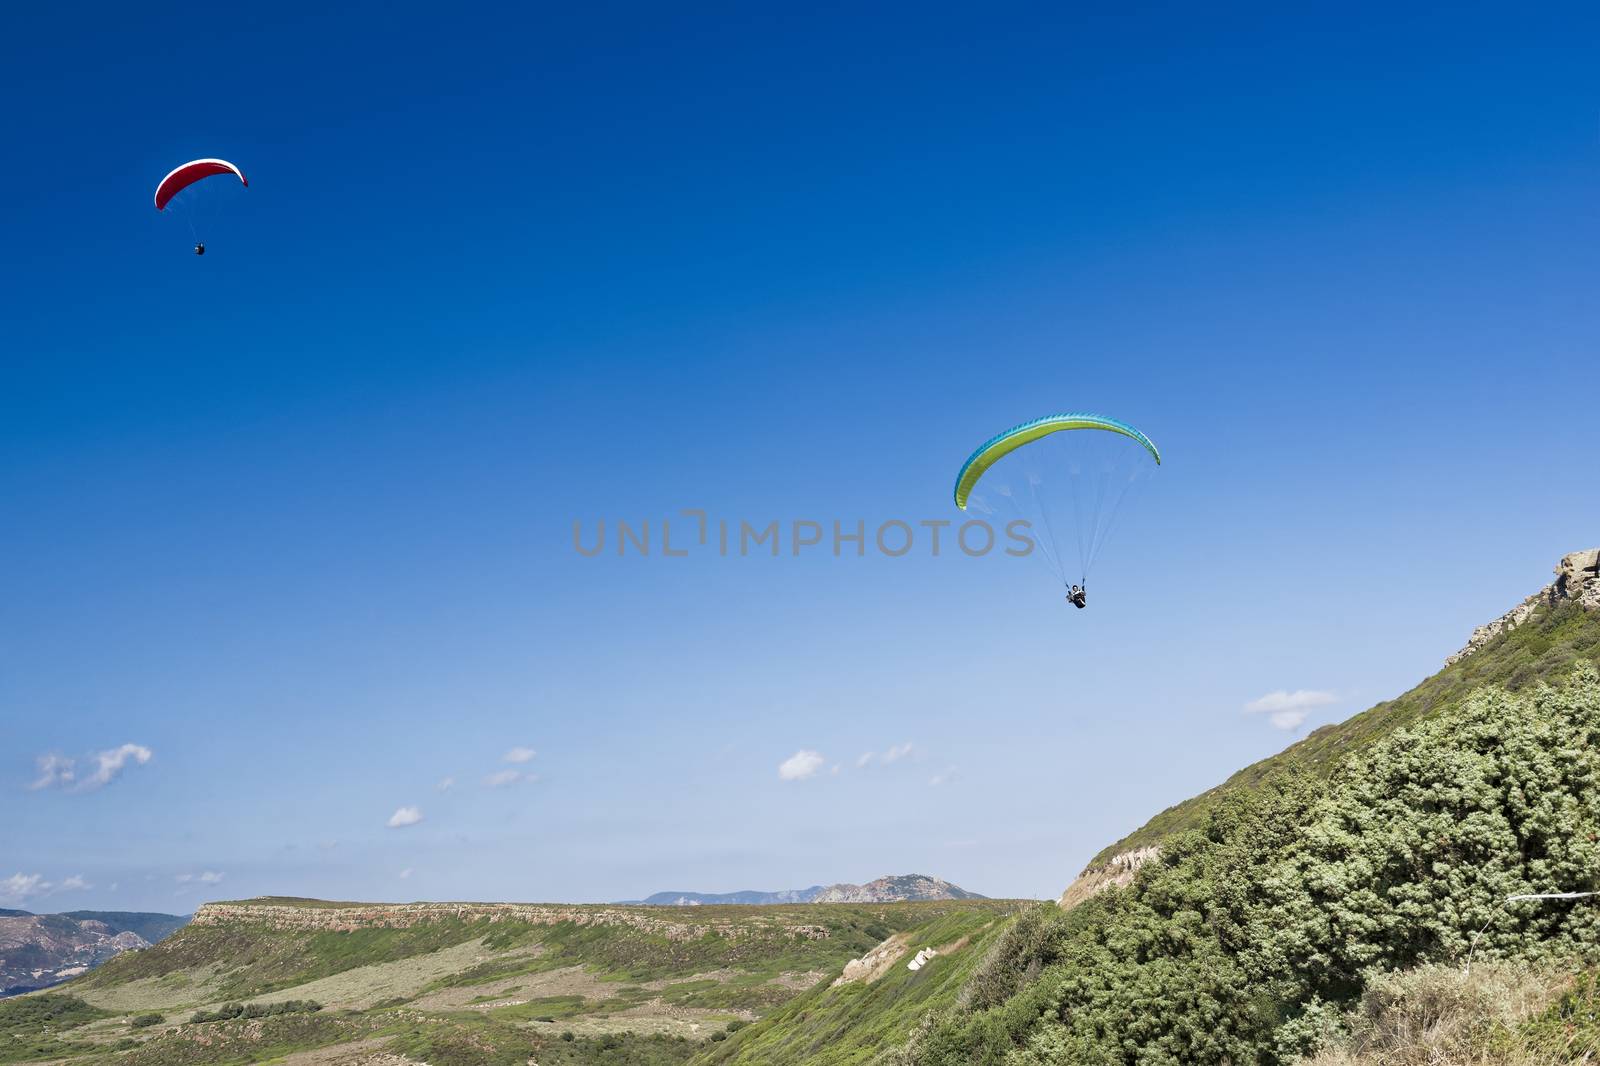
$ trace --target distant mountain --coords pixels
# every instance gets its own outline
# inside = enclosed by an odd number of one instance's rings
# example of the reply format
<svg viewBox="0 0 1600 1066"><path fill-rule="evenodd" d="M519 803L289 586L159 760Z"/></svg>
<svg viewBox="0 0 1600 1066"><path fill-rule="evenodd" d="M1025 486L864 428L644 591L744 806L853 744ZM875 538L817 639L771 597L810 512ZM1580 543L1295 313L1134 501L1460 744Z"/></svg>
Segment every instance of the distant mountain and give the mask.
<svg viewBox="0 0 1600 1066"><path fill-rule="evenodd" d="M189 917L145 912L108 912L86 911L41 915L19 910L0 910L0 996L14 995L54 985L81 974L124 951L148 947L188 923Z"/></svg>
<svg viewBox="0 0 1600 1066"><path fill-rule="evenodd" d="M862 885L838 884L828 887L810 901L819 903L875 903L936 900L980 899L987 898L940 879L918 873L883 877Z"/></svg>
<svg viewBox="0 0 1600 1066"><path fill-rule="evenodd" d="M769 892L749 890L718 894L693 892L658 892L641 901L626 901L632 904L656 906L758 905L816 903L874 903L987 898L938 878L916 874L883 877L863 885L841 883L829 886L813 886L804 889Z"/></svg>
<svg viewBox="0 0 1600 1066"><path fill-rule="evenodd" d="M193 915L177 915L149 912L80 911L62 912L59 916L73 919L81 922L94 921L105 923L114 933L133 932L152 944L172 934L189 922Z"/></svg>
<svg viewBox="0 0 1600 1066"><path fill-rule="evenodd" d="M809 902L825 890L819 885L803 889L770 892L751 890L722 893L677 892L671 891L655 893L641 901L629 901L629 903L654 906L745 905L762 905Z"/></svg>

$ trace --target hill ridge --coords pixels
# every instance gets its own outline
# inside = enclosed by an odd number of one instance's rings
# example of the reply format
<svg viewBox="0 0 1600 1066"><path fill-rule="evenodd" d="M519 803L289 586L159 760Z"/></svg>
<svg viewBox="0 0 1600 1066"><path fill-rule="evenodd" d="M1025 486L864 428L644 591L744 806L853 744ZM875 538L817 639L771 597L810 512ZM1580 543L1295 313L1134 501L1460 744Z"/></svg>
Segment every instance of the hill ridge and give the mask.
<svg viewBox="0 0 1600 1066"><path fill-rule="evenodd" d="M212 902L200 907L191 923L195 926L262 925L277 931L312 931L349 932L371 929L406 929L433 922L486 920L492 924L509 920L536 926L572 925L579 927L611 926L626 927L675 940L694 939L710 930L732 939L751 933L752 922L702 915L682 920L662 918L658 909L607 904L556 904L456 902L357 903L263 897L255 900ZM822 926L763 915L765 925L793 936L819 940L829 935Z"/></svg>

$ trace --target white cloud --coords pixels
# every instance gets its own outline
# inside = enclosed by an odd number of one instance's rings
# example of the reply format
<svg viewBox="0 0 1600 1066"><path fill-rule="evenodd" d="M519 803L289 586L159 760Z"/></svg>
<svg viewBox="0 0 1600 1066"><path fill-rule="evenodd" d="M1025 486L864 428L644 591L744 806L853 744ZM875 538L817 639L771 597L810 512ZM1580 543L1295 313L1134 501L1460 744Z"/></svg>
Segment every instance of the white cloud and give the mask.
<svg viewBox="0 0 1600 1066"><path fill-rule="evenodd" d="M1248 713L1266 713L1273 727L1286 730L1297 728L1304 722L1310 710L1337 702L1337 697L1331 692L1316 690L1276 690L1246 704L1243 709Z"/></svg>
<svg viewBox="0 0 1600 1066"><path fill-rule="evenodd" d="M943 771L934 775L929 779L928 784L931 787L940 787L955 780L957 776L957 771L955 767L948 767Z"/></svg>
<svg viewBox="0 0 1600 1066"><path fill-rule="evenodd" d="M484 786L492 788L504 787L526 779L531 780L533 775L526 775L521 771L513 769L504 769L488 775L484 780Z"/></svg>
<svg viewBox="0 0 1600 1066"><path fill-rule="evenodd" d="M780 764L778 768L778 774L781 780L802 780L812 777L825 763L824 757L818 752L806 748L798 751Z"/></svg>
<svg viewBox="0 0 1600 1066"><path fill-rule="evenodd" d="M52 787L69 787L75 779L75 759L53 754L40 755L35 759L38 777L27 787L31 790L39 790Z"/></svg>
<svg viewBox="0 0 1600 1066"><path fill-rule="evenodd" d="M400 871L397 876L402 880L406 880L410 878L414 872L414 868L409 867Z"/></svg>
<svg viewBox="0 0 1600 1066"><path fill-rule="evenodd" d="M181 884L195 883L213 885L220 883L227 876L222 872L208 870L198 873L179 873L174 879Z"/></svg>
<svg viewBox="0 0 1600 1066"><path fill-rule="evenodd" d="M537 754L534 749L526 747L513 747L507 751L503 757L504 762L516 764L526 763L532 760Z"/></svg>
<svg viewBox="0 0 1600 1066"><path fill-rule="evenodd" d="M130 763L140 765L149 762L154 755L150 749L139 744L127 743L119 747L92 753L88 758L93 768L85 775L80 777L77 759L54 754L41 755L35 759L38 776L28 787L33 790L56 788L82 792L95 790L107 784L120 774Z"/></svg>
<svg viewBox="0 0 1600 1066"><path fill-rule="evenodd" d="M400 806L387 821L388 828L400 828L412 826L422 821L424 817L420 809L415 806Z"/></svg>
<svg viewBox="0 0 1600 1066"><path fill-rule="evenodd" d="M62 892L87 890L93 887L82 875L70 875L57 882L49 881L39 874L23 874L19 872L0 880L0 904L20 904L29 900Z"/></svg>
<svg viewBox="0 0 1600 1066"><path fill-rule="evenodd" d="M23 874L19 872L0 881L0 902L13 903L21 903L33 897L45 894L55 887L53 883L46 881L41 874Z"/></svg>
<svg viewBox="0 0 1600 1066"><path fill-rule="evenodd" d="M856 760L855 764L857 768L864 768L875 762L891 764L906 758L913 754L915 747L910 741L902 744L892 745L882 753L870 751L862 753Z"/></svg>
<svg viewBox="0 0 1600 1066"><path fill-rule="evenodd" d="M95 753L93 757L96 765L94 772L83 780L80 789L87 790L100 787L108 783L121 772L130 760L139 765L149 762L153 754L149 748L137 744L127 743L117 748Z"/></svg>
<svg viewBox="0 0 1600 1066"><path fill-rule="evenodd" d="M456 780L454 776L445 776L439 780L436 787L439 792L448 792L455 786Z"/></svg>
<svg viewBox="0 0 1600 1066"><path fill-rule="evenodd" d="M1305 709L1326 705L1336 702L1336 696L1331 692L1315 690L1276 690L1244 705L1247 712L1273 712L1282 710Z"/></svg>

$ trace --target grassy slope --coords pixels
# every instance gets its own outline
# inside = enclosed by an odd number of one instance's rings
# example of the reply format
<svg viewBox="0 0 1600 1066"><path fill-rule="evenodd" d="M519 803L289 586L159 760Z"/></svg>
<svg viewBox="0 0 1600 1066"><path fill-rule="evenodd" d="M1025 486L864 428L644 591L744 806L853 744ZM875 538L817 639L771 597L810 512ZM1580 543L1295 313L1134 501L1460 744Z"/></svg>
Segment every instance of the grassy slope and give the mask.
<svg viewBox="0 0 1600 1066"><path fill-rule="evenodd" d="M355 968L423 954L482 936L488 928L461 921L443 921L402 929L367 929L346 933L324 932L302 933L279 931L248 925L188 926L148 950L121 954L71 984L71 990L105 989L143 978L180 977L207 967L220 966L223 977L206 988L210 999L241 999L263 995ZM173 981L173 988L185 987L181 982Z"/></svg>
<svg viewBox="0 0 1600 1066"><path fill-rule="evenodd" d="M50 992L0 1001L0 1063L32 1062L73 1054L89 1046L75 1039L73 1031L107 1014L73 997Z"/></svg>
<svg viewBox="0 0 1600 1066"><path fill-rule="evenodd" d="M804 1063L831 1066L866 1063L886 1049L902 1044L928 1011L950 1006L994 937L1008 923L1009 915L972 909L955 911L915 931L902 955L879 980L834 987L826 980L764 1019L733 1034L727 1041L710 1043L692 1062L698 1065ZM965 938L967 942L958 950L937 956L918 972L907 970L906 963L920 948L949 946Z"/></svg>
<svg viewBox="0 0 1600 1066"><path fill-rule="evenodd" d="M921 903L703 907L669 912L671 920L708 926L703 937L677 941L622 925L536 925L518 921L439 919L403 929L375 928L344 932L279 931L252 924L189 926L149 950L121 955L74 983L74 988L105 989L134 980L186 973L221 964L225 972L211 990L216 997L241 998L274 993L350 969L415 956L481 938L496 956L441 983L461 985L579 964L598 975L618 980L649 981L724 967L759 976L789 971L832 971L895 932L924 925L952 911L1006 909L1006 903L941 901ZM822 925L828 937L812 939L788 933L783 925ZM736 922L743 935L725 936L711 928L711 922ZM307 901L306 906L327 907L327 903ZM520 950L538 947L537 957Z"/></svg>
<svg viewBox="0 0 1600 1066"><path fill-rule="evenodd" d="M1581 658L1600 663L1600 614L1588 612L1569 602L1543 610L1523 625L1499 636L1473 655L1438 672L1400 697L1377 705L1339 724L1321 727L1281 753L1240 770L1218 786L1164 810L1134 832L1103 849L1090 864L1097 865L1115 854L1158 842L1177 833L1201 826L1210 810L1229 791L1256 786L1277 769L1296 766L1325 776L1342 757L1422 717L1456 704L1473 689L1488 683L1516 690L1535 681L1563 676L1572 663Z"/></svg>

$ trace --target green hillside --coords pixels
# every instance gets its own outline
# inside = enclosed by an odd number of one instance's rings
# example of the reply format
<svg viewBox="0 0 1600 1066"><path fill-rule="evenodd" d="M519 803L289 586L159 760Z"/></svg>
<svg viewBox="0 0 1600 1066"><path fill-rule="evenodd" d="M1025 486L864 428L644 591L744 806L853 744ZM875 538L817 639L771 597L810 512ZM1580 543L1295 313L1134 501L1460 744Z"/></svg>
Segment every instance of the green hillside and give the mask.
<svg viewBox="0 0 1600 1066"><path fill-rule="evenodd" d="M725 1042L714 1043L692 1061L697 1064L748 1064L825 1062L843 1064L868 1063L884 1050L904 1043L930 1011L950 1008L996 938L1008 927L1010 918L974 910L959 910L917 929L878 979L836 986L823 981L755 1025L740 1030ZM918 971L911 971L905 963L923 948L936 948L940 953Z"/></svg>
<svg viewBox="0 0 1600 1066"><path fill-rule="evenodd" d="M925 945L947 951L926 971L928 991L946 987L946 974L969 968L979 949L971 941L1004 923L1022 904L988 899L910 903L675 908L458 904L391 906L276 898L207 905L192 923L150 949L123 954L77 980L40 994L0 1002L0 1063L66 1061L83 1066L168 1066L275 1061L336 1066L384 1053L390 1061L471 1066L607 1063L667 1066L742 1043L739 1031L830 983L852 961L890 941L895 968ZM892 970L881 982L887 988L903 984Z"/></svg>
<svg viewBox="0 0 1600 1066"><path fill-rule="evenodd" d="M1271 775L1284 770L1300 770L1325 778L1343 757L1427 715L1457 706L1473 690L1487 683L1516 691L1535 681L1563 676L1576 661L1600 662L1600 613L1587 611L1571 600L1538 610L1527 623L1502 634L1469 657L1443 669L1399 697L1381 703L1341 723L1321 727L1281 753L1240 770L1218 786L1164 810L1134 832L1103 849L1090 864L1096 866L1115 854L1159 842L1183 831L1200 827L1225 795L1259 785Z"/></svg>

